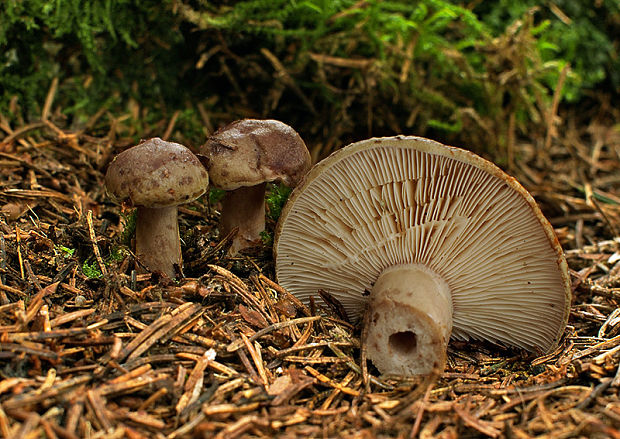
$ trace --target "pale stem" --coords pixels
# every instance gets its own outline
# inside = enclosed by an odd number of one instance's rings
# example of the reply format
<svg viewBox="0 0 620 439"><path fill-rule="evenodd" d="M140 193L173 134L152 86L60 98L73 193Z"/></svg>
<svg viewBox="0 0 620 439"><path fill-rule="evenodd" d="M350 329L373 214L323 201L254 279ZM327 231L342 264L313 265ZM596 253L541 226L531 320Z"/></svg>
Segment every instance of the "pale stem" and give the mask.
<svg viewBox="0 0 620 439"><path fill-rule="evenodd" d="M136 258L150 270L162 272L171 278L175 278L175 263L181 270L182 258L177 216L177 206L159 208L152 208L138 207L136 223Z"/></svg>
<svg viewBox="0 0 620 439"><path fill-rule="evenodd" d="M418 264L392 266L383 271L375 283L371 292L369 307L369 326L366 340L367 356L382 374L413 375L425 375L436 371L441 372L445 366L447 346L452 328L452 303L450 290L446 282L430 269Z"/></svg>

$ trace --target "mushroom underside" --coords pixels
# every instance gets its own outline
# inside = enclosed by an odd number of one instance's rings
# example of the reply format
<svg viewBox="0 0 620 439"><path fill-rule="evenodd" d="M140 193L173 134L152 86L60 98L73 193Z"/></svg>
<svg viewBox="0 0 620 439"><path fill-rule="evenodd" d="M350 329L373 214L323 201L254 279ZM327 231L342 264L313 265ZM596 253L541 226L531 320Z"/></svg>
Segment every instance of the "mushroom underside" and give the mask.
<svg viewBox="0 0 620 439"><path fill-rule="evenodd" d="M398 265L424 266L448 285L451 293L452 323L451 337L457 339L476 339L517 346L531 351L546 352L556 345L566 323L570 294L566 264L552 230L527 192L492 164L470 153L417 138L386 138L359 142L332 156L312 169L304 184L294 191L281 217L274 247L277 278L281 285L306 302L321 288L340 301L350 318L358 318L366 306L369 292L385 270ZM406 331L393 331L394 347L415 339Z"/></svg>

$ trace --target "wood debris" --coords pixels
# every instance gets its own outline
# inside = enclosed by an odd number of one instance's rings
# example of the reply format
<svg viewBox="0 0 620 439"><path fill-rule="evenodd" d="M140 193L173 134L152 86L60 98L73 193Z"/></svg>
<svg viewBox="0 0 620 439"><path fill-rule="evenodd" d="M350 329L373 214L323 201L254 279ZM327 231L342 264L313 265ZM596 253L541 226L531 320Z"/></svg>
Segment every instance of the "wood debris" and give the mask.
<svg viewBox="0 0 620 439"><path fill-rule="evenodd" d="M311 437L556 437L620 437L620 313L620 237L614 236L620 225L619 135L609 135L597 143L596 154L587 146L590 134L557 136L558 129L544 139L545 152L557 169L539 168L535 159L536 145L515 145L518 176L536 196L557 229L571 268L574 298L569 326L558 350L542 356L476 342L451 342L446 371L431 379L378 376L371 364L361 363L360 329L326 293L308 308L273 281L273 264L268 248L229 259L224 239L218 242L214 229L217 219L204 196L179 213L187 277L177 282L147 274L136 275L133 256L123 233L130 214L107 202L101 180L107 161L129 142L61 131L48 119L16 130L0 139L0 208L0 260L0 434L8 438L46 437L55 438ZM341 63L339 59L316 59L322 63Z"/></svg>

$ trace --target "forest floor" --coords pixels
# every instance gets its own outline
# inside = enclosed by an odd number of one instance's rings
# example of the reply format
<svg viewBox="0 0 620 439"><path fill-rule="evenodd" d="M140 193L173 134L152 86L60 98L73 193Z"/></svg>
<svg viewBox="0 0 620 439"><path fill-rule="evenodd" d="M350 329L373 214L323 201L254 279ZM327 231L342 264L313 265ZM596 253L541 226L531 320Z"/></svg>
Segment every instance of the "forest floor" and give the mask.
<svg viewBox="0 0 620 439"><path fill-rule="evenodd" d="M179 209L186 277L177 282L151 274L136 274L124 227L129 214L108 200L103 187L103 173L111 157L132 144L117 135L113 123L108 132L60 129L46 113L40 122L13 127L0 118L0 434L7 438L46 438L319 437L510 437L620 437L620 311L620 129L605 123L572 124L568 121L539 144L524 142L514 144L515 162L509 170L537 199L565 248L572 281L573 300L568 327L558 349L544 357L483 343L451 343L447 368L440 376L417 379L378 376L373 367L360 368L359 328L332 315L309 310L275 283L271 249L266 245L236 257L226 257L227 239L217 239L217 206L206 196Z"/></svg>

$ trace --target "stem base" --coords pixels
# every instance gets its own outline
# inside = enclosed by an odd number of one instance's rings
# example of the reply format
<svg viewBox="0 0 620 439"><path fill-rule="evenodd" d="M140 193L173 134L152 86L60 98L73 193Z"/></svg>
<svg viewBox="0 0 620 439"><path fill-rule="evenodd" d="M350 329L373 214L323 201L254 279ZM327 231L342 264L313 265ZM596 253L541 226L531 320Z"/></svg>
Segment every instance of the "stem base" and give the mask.
<svg viewBox="0 0 620 439"><path fill-rule="evenodd" d="M412 264L394 266L383 271L373 286L368 310L369 314L366 344L368 357L382 374L415 375L423 375L442 370L445 366L447 346L452 328L452 307L451 294L447 283L438 275L423 265Z"/></svg>

